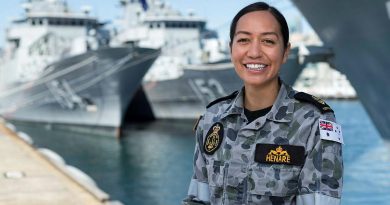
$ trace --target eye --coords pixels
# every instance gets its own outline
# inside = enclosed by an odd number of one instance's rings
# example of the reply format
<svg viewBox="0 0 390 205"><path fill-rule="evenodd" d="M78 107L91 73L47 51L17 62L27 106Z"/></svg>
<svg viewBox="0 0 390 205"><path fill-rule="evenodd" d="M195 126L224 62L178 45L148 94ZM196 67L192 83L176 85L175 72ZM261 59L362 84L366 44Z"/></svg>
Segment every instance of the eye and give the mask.
<svg viewBox="0 0 390 205"><path fill-rule="evenodd" d="M266 45L275 45L276 43L276 41L272 39L263 39L262 42Z"/></svg>
<svg viewBox="0 0 390 205"><path fill-rule="evenodd" d="M246 38L240 38L236 41L241 44L245 44L250 42L250 39Z"/></svg>

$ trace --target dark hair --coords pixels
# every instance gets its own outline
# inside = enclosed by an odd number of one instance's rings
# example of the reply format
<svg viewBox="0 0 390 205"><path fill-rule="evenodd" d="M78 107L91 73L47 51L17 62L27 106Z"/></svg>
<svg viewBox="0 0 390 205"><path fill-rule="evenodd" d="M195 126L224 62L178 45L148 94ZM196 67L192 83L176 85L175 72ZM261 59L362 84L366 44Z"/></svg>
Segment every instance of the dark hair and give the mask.
<svg viewBox="0 0 390 205"><path fill-rule="evenodd" d="M280 25L284 45L285 49L288 45L289 39L289 29L286 20L282 14L274 7L271 6L266 3L262 2L257 2L249 5L240 10L233 19L231 23L230 30L230 45L232 45L233 40L238 20L244 15L250 12L259 11L269 11L276 19Z"/></svg>

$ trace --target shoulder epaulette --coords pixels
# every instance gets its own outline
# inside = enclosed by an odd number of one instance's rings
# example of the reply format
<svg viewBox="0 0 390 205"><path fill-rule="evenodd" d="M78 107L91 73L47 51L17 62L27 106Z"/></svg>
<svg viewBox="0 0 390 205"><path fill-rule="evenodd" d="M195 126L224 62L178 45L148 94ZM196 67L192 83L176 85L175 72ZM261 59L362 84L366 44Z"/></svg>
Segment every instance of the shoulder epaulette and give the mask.
<svg viewBox="0 0 390 205"><path fill-rule="evenodd" d="M239 92L238 91L234 91L233 93L227 96L222 97L215 100L209 103L206 107L207 108L208 108L219 102L224 101L226 100L235 98Z"/></svg>
<svg viewBox="0 0 390 205"><path fill-rule="evenodd" d="M325 103L325 101L319 98L309 94L303 92L299 92L294 95L294 98L300 101L307 102L312 104L318 108L321 112L321 113L334 112L330 107L329 105Z"/></svg>

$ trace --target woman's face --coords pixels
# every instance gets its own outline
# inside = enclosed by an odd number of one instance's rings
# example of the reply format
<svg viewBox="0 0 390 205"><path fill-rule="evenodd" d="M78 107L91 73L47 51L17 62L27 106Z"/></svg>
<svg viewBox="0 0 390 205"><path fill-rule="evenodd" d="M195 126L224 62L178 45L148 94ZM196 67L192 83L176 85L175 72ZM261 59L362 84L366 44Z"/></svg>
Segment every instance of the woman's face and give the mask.
<svg viewBox="0 0 390 205"><path fill-rule="evenodd" d="M231 58L237 73L244 82L245 86L263 86L278 80L278 73L281 66L287 59L289 48L284 48L282 35L279 23L273 15L268 11L254 11L244 15L238 20L235 32L231 46Z"/></svg>

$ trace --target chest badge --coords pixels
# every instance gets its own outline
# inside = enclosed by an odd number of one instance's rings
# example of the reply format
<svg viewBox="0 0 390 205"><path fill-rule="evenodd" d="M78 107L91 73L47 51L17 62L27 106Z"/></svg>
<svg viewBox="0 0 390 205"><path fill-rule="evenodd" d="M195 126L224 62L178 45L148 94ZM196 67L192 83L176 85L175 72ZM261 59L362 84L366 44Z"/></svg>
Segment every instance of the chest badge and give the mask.
<svg viewBox="0 0 390 205"><path fill-rule="evenodd" d="M269 152L266 156L266 162L287 163L291 163L290 160L290 156L286 150L282 150L284 149L280 146L279 146L274 150L271 149Z"/></svg>
<svg viewBox="0 0 390 205"><path fill-rule="evenodd" d="M217 122L218 123L213 124L209 131L208 131L204 144L204 149L206 154L211 155L219 148L222 143L223 139L223 126L221 123Z"/></svg>

